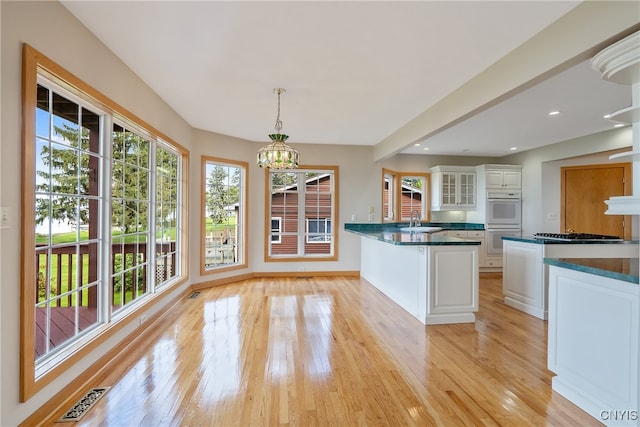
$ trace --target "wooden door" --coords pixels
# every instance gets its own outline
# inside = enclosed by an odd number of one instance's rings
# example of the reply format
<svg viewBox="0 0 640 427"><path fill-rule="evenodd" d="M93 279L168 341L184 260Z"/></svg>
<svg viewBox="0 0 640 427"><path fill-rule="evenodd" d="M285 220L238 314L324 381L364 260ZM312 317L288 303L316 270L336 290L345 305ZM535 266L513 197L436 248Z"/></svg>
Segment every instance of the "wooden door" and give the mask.
<svg viewBox="0 0 640 427"><path fill-rule="evenodd" d="M613 196L631 195L631 163L621 163L619 164L590 165L561 168L561 231L566 232L580 232L620 236L626 239L631 239L630 220L628 216L603 214L607 208L605 201Z"/></svg>

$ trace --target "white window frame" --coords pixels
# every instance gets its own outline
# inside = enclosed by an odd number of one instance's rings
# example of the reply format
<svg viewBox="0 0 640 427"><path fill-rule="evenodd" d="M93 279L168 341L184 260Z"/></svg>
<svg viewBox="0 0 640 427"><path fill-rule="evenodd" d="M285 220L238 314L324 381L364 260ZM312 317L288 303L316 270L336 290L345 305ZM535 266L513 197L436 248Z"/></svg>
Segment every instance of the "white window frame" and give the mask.
<svg viewBox="0 0 640 427"><path fill-rule="evenodd" d="M338 214L339 186L339 171L337 166L301 166L296 170L265 170L265 206L269 223L265 224L265 262L298 260L319 261L337 261L338 234L333 225L337 223ZM272 202L273 181L271 173L281 173L296 174L296 182L286 186L297 189L293 192L297 194L297 231L293 232L280 231L281 236L297 236L297 252L293 254L272 254L271 229L270 221L272 217L276 217L279 215L273 215ZM308 239L308 228L306 218L306 183L325 174L331 175L331 202L329 206L330 210L330 220L332 224L331 236L323 242L308 242L326 244L330 245L329 253L306 253L305 249ZM306 178L306 174L314 174L312 178Z"/></svg>
<svg viewBox="0 0 640 427"><path fill-rule="evenodd" d="M331 232L327 233L327 224L332 224L331 218L306 218L306 242L311 244L322 243L327 243L331 241ZM324 232L311 232L309 226L312 221L320 224L324 224ZM322 240L318 240L312 239L312 233L314 238L322 238Z"/></svg>
<svg viewBox="0 0 640 427"><path fill-rule="evenodd" d="M271 243L281 243L282 239L281 240L282 224L282 217L271 217ZM273 228L273 221L277 221L277 228ZM277 234L274 235L274 230Z"/></svg>

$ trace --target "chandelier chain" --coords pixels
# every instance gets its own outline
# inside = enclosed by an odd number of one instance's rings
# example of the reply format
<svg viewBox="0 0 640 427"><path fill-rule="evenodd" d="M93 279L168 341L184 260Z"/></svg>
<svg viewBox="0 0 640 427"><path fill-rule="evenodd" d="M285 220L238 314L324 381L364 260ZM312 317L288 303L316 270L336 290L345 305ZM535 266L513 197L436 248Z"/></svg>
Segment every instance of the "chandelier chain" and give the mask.
<svg viewBox="0 0 640 427"><path fill-rule="evenodd" d="M281 131L283 125L281 120L280 119L280 96L283 90L279 88L274 91L276 92L278 97L277 110L277 116L275 124L275 130L278 135Z"/></svg>

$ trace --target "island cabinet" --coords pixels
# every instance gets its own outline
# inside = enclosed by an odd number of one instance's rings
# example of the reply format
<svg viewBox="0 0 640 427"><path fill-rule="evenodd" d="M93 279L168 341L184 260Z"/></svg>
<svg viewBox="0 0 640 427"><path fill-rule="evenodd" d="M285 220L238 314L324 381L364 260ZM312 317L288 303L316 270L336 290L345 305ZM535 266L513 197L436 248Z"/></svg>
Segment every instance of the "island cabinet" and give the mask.
<svg viewBox="0 0 640 427"><path fill-rule="evenodd" d="M446 237L441 237L443 244L432 245L428 244L422 245L397 245L366 237L361 237L361 277L366 280L424 324L475 323L475 313L478 309L478 243L461 245L446 245ZM430 239L437 240L440 236L431 236ZM461 239L450 239L455 242Z"/></svg>
<svg viewBox="0 0 640 427"><path fill-rule="evenodd" d="M638 258L625 260L611 259L596 260L595 265L605 266L610 260L617 270L629 263L633 264L629 270L635 272L635 283L591 273L592 259L550 259L549 274L548 369L557 375L552 379L552 389L572 402L599 421L609 426L640 426L639 399L639 364L640 292L637 278Z"/></svg>
<svg viewBox="0 0 640 427"><path fill-rule="evenodd" d="M476 173L474 167L447 166L436 166L431 169L431 174L432 210L438 211L451 210L473 210L476 206Z"/></svg>
<svg viewBox="0 0 640 427"><path fill-rule="evenodd" d="M490 267L490 265L486 264L486 255L485 234L485 230L447 230L443 233L447 236L478 241L480 244L478 248L478 264L479 268Z"/></svg>
<svg viewBox="0 0 640 427"><path fill-rule="evenodd" d="M544 320L548 319L548 298L549 276L548 266L543 263L545 258L571 257L576 258L601 258L614 256L625 258L629 258L638 256L639 246L637 242L582 243L578 241L569 243L526 237L503 237L503 291L505 304L513 307Z"/></svg>

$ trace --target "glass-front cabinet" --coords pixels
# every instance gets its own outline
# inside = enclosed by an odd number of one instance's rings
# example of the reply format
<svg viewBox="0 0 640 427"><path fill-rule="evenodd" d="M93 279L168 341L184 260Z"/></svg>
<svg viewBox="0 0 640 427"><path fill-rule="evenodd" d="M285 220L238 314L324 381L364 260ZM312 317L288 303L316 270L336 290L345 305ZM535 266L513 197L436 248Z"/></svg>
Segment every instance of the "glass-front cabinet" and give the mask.
<svg viewBox="0 0 640 427"><path fill-rule="evenodd" d="M432 204L431 209L435 211L448 210L467 210L475 208L476 204L476 175L474 167L442 166L431 167L432 187Z"/></svg>

